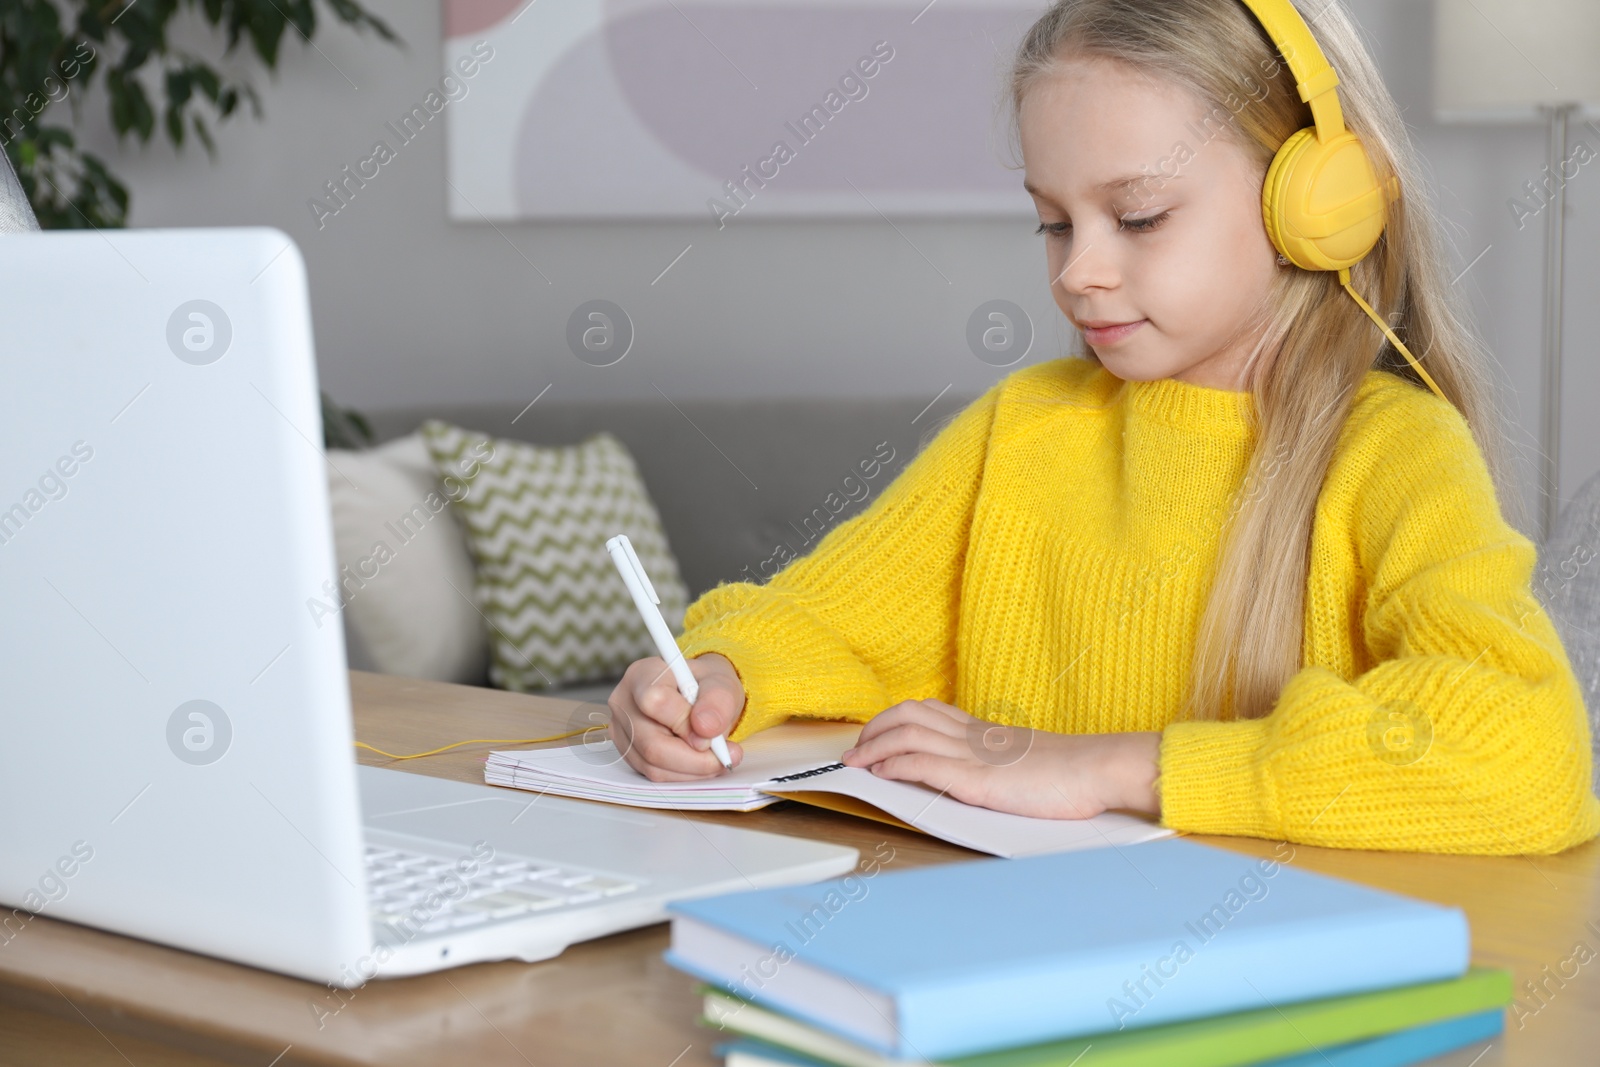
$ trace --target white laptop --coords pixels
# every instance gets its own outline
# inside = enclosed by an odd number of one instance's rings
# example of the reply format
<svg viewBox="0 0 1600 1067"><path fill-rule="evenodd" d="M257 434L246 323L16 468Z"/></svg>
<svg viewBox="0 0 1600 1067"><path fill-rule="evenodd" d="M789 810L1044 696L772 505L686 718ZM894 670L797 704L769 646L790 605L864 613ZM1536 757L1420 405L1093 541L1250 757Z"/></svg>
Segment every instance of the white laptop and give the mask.
<svg viewBox="0 0 1600 1067"><path fill-rule="evenodd" d="M668 900L823 879L852 870L857 850L641 811L355 765L342 626L308 606L336 576L304 260L288 236L271 228L22 233L0 236L0 306L5 324L0 376L0 701L0 943L29 936L37 915L79 922L339 986L488 959L547 959L575 941L663 920ZM447 708L439 708L440 741L456 739Z"/></svg>

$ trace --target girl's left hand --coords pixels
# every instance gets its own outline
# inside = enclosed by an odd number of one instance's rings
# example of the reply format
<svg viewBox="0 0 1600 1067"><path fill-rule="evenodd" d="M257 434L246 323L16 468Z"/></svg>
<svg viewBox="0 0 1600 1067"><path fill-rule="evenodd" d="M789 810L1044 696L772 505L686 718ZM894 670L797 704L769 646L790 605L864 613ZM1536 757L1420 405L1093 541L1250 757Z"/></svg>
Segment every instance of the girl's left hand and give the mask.
<svg viewBox="0 0 1600 1067"><path fill-rule="evenodd" d="M1006 812L1043 818L1084 819L1115 807L1159 816L1159 799L1155 791L1161 733L1155 732L1071 735L986 722L940 700L903 701L873 717L863 728L856 745L841 757L846 766L864 767L880 777L924 783L963 802Z"/></svg>

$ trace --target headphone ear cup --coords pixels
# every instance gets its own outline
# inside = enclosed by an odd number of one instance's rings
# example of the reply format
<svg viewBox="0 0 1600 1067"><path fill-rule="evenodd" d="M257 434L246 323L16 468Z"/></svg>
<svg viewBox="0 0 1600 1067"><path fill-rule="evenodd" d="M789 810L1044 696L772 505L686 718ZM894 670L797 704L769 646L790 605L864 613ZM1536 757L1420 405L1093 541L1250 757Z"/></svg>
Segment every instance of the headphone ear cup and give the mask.
<svg viewBox="0 0 1600 1067"><path fill-rule="evenodd" d="M1281 207L1283 195L1283 179L1298 154L1300 145L1308 135L1315 136L1314 126L1298 130L1280 146L1269 167L1262 189L1262 211L1265 230L1271 242L1278 252L1295 265L1307 269L1293 253L1290 242L1283 233Z"/></svg>
<svg viewBox="0 0 1600 1067"><path fill-rule="evenodd" d="M1317 139L1315 127L1305 127L1288 138L1276 153L1263 184L1262 207L1265 229L1275 248L1295 265L1306 270L1340 270L1360 262L1376 244L1386 223L1386 199L1364 147L1348 129L1325 144Z"/></svg>

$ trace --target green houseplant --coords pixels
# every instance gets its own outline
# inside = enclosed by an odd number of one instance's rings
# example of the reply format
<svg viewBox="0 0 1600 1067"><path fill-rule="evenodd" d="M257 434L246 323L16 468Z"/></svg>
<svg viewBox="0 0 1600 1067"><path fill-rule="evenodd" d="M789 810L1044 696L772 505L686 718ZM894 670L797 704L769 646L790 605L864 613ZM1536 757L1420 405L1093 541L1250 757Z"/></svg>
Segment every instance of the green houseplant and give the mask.
<svg viewBox="0 0 1600 1067"><path fill-rule="evenodd" d="M89 86L100 76L108 97L111 123L120 138L132 133L145 143L160 130L180 151L191 134L214 154L208 122L226 120L246 101L260 118L260 102L248 80L230 80L204 57L177 48L168 41L169 27L185 12L191 12L226 34L225 55L245 39L268 70L275 70L282 41L289 30L309 44L318 24L316 0L5 0L0 5L0 137L42 228L120 227L125 224L129 192L102 160L80 148L69 125L56 124L64 100L76 119ZM400 44L390 27L354 0L321 0L338 20Z"/></svg>

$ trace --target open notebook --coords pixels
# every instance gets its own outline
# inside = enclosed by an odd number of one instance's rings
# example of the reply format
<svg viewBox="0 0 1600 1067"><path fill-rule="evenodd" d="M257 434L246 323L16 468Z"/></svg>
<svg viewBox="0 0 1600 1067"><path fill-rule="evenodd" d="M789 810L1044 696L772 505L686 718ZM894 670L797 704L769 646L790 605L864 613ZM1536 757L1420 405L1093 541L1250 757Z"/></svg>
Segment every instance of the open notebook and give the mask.
<svg viewBox="0 0 1600 1067"><path fill-rule="evenodd" d="M609 740L555 748L492 751L484 775L491 784L634 806L686 810L753 810L783 799L791 799L915 829L974 850L1007 857L1144 842L1173 833L1142 816L1112 812L1081 820L1036 819L968 805L919 784L880 779L863 769L841 766L838 758L858 738L860 724L791 721L757 734L743 742L744 759L735 770L708 780L653 783L629 767Z"/></svg>

